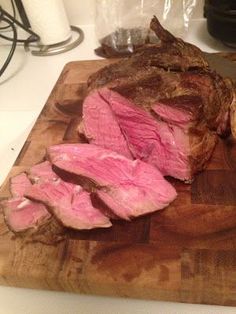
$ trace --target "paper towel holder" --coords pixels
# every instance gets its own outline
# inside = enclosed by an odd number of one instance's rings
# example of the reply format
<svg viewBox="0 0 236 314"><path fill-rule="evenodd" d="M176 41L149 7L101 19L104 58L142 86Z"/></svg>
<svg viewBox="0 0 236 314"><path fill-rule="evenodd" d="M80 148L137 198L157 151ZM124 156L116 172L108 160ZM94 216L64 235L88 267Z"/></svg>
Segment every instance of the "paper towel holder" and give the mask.
<svg viewBox="0 0 236 314"><path fill-rule="evenodd" d="M77 37L76 39L73 39L73 36L62 42L51 45L44 45L39 43L41 42L36 42L36 45L33 47L39 50L31 50L32 55L39 56L49 56L59 54L70 50L74 48L80 44L84 39L84 34L81 28L74 26L70 26L72 32L76 33ZM25 42L25 49L30 51L29 47L29 43Z"/></svg>
<svg viewBox="0 0 236 314"><path fill-rule="evenodd" d="M34 29L34 32L38 34L40 38L32 45L25 41L25 50L30 51L33 55L38 56L47 56L59 54L70 50L74 48L80 44L84 39L84 34L81 28L75 26L69 25L63 3L63 0L54 0L51 4L49 12L54 12L54 16L48 16L46 23L42 22L43 21L45 22L45 14L43 19L41 22L44 25L44 32L50 32L50 24L48 25L47 21L53 20L54 22L59 20L64 22L64 26L58 29L63 30L64 34L59 36L59 39L57 34L55 39L55 34L56 33L52 33L54 37L49 39L45 39L45 35L42 31L38 29L33 22L38 21L38 11L45 12L45 7L46 3L42 4L40 0L29 1L27 0L14 0L23 23L26 27L30 29ZM55 26L54 27L54 31L55 32Z"/></svg>

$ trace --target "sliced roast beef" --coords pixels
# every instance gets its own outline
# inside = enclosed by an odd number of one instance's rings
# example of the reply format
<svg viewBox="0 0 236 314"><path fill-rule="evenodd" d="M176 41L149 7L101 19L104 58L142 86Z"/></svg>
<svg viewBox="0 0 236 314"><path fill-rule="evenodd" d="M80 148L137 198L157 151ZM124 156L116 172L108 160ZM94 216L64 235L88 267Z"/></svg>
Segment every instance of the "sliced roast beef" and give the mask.
<svg viewBox="0 0 236 314"><path fill-rule="evenodd" d="M89 77L88 82L88 91L105 87L112 89L148 111L158 100L168 98L184 95L198 96L202 98L204 116L211 130L216 130L219 135L229 133L230 127L230 114L232 119L231 129L235 129L235 94L232 82L228 79L224 79L219 75L209 69L208 64L199 48L176 38L163 28L155 17L151 23L151 27L162 40L162 46L144 46L140 52L128 58L112 64L101 69ZM174 66L179 63L179 66Z"/></svg>
<svg viewBox="0 0 236 314"><path fill-rule="evenodd" d="M57 180L58 178L58 177L52 169L51 163L48 161L44 161L29 168L27 172L30 179L33 183L48 182L52 182Z"/></svg>
<svg viewBox="0 0 236 314"><path fill-rule="evenodd" d="M82 229L103 228L110 227L111 223L108 218L98 209L92 205L89 193L80 186L71 183L65 182L54 173L50 163L47 161L40 164L36 165L30 169L30 176L36 183L31 188L27 190L25 194L28 198L41 202L46 205L60 222L66 227L77 229Z"/></svg>
<svg viewBox="0 0 236 314"><path fill-rule="evenodd" d="M203 168L211 155L216 143L217 138L215 133L210 131L207 127L206 121L202 119L203 113L203 106L202 99L198 96L178 96L174 98L161 100L155 103L149 111L143 109L119 94L107 88L103 88L90 94L87 98L87 102L96 93L97 107L101 108L104 104L110 108L116 117L116 120L125 138L129 148L134 158L142 160L155 166L160 170L162 174L170 176L186 181L191 181L195 173ZM94 114L85 112L84 119L89 125L89 118L86 116ZM101 134L94 132L94 136L98 137L97 142L98 144ZM103 143L99 145L104 147L105 137L103 137ZM111 124L113 120L107 121L107 125ZM115 148L113 150L119 153L120 151ZM93 124L90 124L90 128L93 129Z"/></svg>
<svg viewBox="0 0 236 314"><path fill-rule="evenodd" d="M83 112L83 118L89 128L94 129L93 142L104 147L109 147L107 142L109 130L106 126L114 123L118 124L132 154L133 158L138 158L153 164L159 168L163 175L170 175L185 181L191 181L195 173L202 170L211 156L217 141L217 135L226 136L231 133L236 137L236 105L234 89L231 81L223 78L215 72L210 70L202 52L197 47L176 38L162 27L155 17L150 26L161 40L161 45L146 45L130 57L105 67L90 76L88 80L88 95L85 100L86 108ZM112 120L108 115L104 125L103 134L97 132L90 121L95 118L95 114L88 108L91 102L90 98L96 99L95 107L100 109L109 106L112 112ZM114 147L114 151L119 151Z"/></svg>
<svg viewBox="0 0 236 314"><path fill-rule="evenodd" d="M102 81L99 79L92 82L89 86L89 91L96 90L105 87L109 88L123 96L142 108L147 111L151 111L153 105L160 100L172 98L179 96L196 96L202 98L203 112L209 129L216 131L221 135L228 134L230 130L230 122L229 115L232 104L234 104L234 91L229 80L223 79L214 72L204 70L188 72L174 72L168 71L155 67L149 67L138 70L130 77L126 74L129 72L129 63L124 69L124 74L119 67L118 74L113 68L117 65L118 68L120 64L112 64L108 77L104 76ZM131 67L131 72L135 70Z"/></svg>
<svg viewBox="0 0 236 314"><path fill-rule="evenodd" d="M194 96L185 95L161 100L156 104L152 108L158 118L171 127L172 130L182 130L175 133L180 140L185 138L188 149L186 151L188 152L187 159L187 165L189 166L190 174L189 179L184 179L186 181L191 181L196 173L204 169L213 152L218 139L216 133L213 131L209 130L208 125L204 117L201 98ZM181 177L170 174L170 175L183 180ZM180 147L180 151L184 152Z"/></svg>
<svg viewBox="0 0 236 314"><path fill-rule="evenodd" d="M185 134L183 129L175 125L168 124L164 122L155 120L149 113L136 106L125 98L114 92L107 89L104 89L99 91L110 105L115 114L124 133L131 151L135 157L154 165L160 170L163 175L170 175L185 180L189 180L191 177L191 171L188 159L190 155L190 149L187 136Z"/></svg>
<svg viewBox="0 0 236 314"><path fill-rule="evenodd" d="M27 173L22 173L16 176L11 178L10 181L10 191L13 197L19 197L19 198L24 196L24 193L27 188L31 186L31 183L26 174Z"/></svg>
<svg viewBox="0 0 236 314"><path fill-rule="evenodd" d="M182 128L186 128L192 121L202 118L203 112L203 105L202 98L198 96L190 95L181 95L176 97L161 99L156 103L152 106L152 110L158 115L160 119L169 122L173 123L182 127Z"/></svg>
<svg viewBox="0 0 236 314"><path fill-rule="evenodd" d="M96 188L96 192L99 198L118 216L124 219L128 219L142 215L164 208L176 198L176 190L165 180L160 172L154 167L139 160L134 161L112 151L90 144L63 144L53 146L48 149L48 154L51 161L58 168L76 175L83 179L81 181L89 180L92 185Z"/></svg>
<svg viewBox="0 0 236 314"><path fill-rule="evenodd" d="M128 148L127 143L122 133L119 125L116 120L116 118L107 102L101 98L99 94L94 93L84 101L83 106L83 132L81 126L80 127L79 131L84 133L89 142L115 151L120 153L129 158L132 158L131 154Z"/></svg>
<svg viewBox="0 0 236 314"><path fill-rule="evenodd" d="M38 229L38 227L48 221L51 216L43 204L37 203L24 198L14 198L3 202L4 214L5 219L6 223L10 229L14 232L24 232L30 229Z"/></svg>
<svg viewBox="0 0 236 314"><path fill-rule="evenodd" d="M24 232L31 229L36 231L44 224L50 220L51 216L50 214L44 205L37 202L30 201L23 196L25 192L31 185L31 184L25 173L16 176L11 179L11 183L10 188L13 198L2 202L4 216L6 223L10 229L14 232Z"/></svg>

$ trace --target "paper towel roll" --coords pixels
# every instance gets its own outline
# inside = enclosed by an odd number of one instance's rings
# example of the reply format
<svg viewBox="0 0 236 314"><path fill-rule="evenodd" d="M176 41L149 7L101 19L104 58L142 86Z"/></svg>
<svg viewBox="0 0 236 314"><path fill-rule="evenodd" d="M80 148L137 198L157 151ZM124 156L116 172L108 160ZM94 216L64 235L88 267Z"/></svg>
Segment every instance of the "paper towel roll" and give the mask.
<svg viewBox="0 0 236 314"><path fill-rule="evenodd" d="M54 44L59 43L66 40L71 36L71 32L67 16L64 7L63 0L47 0L49 1L41 0L22 0L22 2L31 25L32 30L40 36L40 40L43 45L50 45Z"/></svg>

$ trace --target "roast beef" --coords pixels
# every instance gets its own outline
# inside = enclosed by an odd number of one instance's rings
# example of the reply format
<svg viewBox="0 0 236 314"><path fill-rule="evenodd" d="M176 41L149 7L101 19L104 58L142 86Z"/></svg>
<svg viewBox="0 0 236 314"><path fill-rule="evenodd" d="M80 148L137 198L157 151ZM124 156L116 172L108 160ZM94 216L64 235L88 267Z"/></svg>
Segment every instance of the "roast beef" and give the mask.
<svg viewBox="0 0 236 314"><path fill-rule="evenodd" d="M39 201L46 205L57 219L66 227L77 229L87 229L108 227L112 226L108 218L91 204L90 194L81 187L81 186L66 182L57 176L53 171L50 163L47 161L30 168L30 178L36 183L31 188L27 190L25 194L28 198Z"/></svg>
<svg viewBox="0 0 236 314"><path fill-rule="evenodd" d="M157 18L155 17L151 20L150 27L160 40L160 44L146 44L130 57L113 64L105 67L90 76L88 81L89 85L96 83L99 81L104 85L107 81L113 80L121 76L128 78L131 78L139 70L145 69L145 73L149 67L154 67L163 68L169 71L171 70L184 71L194 69L209 69L209 65L202 51L197 47L180 39L175 37L162 27Z"/></svg>
<svg viewBox="0 0 236 314"><path fill-rule="evenodd" d="M100 89L99 93L110 105L124 134L131 151L134 157L154 165L160 170L163 175L168 175L182 180L189 181L192 179L194 173L202 167L214 148L216 141L216 135L208 130L204 122L198 122L199 114L202 114L201 110L202 106L201 98L192 96L177 97L170 100L170 106L168 101L161 102L154 107L155 111L161 119L155 119L150 113L136 106L126 98L108 89ZM199 149L202 153L199 157L198 153Z"/></svg>
<svg viewBox="0 0 236 314"><path fill-rule="evenodd" d="M151 27L162 41L161 45L147 45L131 57L105 67L90 76L88 80L88 95L85 99L83 111L83 123L87 125L83 130L84 135L89 139L89 135L93 134L92 142L105 148L109 147L109 138L110 126L114 124L119 126L121 133L124 137L133 158L137 158L152 164L159 168L163 175L169 175L187 182L191 182L195 174L205 168L207 162L211 156L217 141L217 135L226 136L232 132L235 136L234 125L236 108L234 91L231 81L223 78L215 72L210 70L202 52L197 47L176 38L162 27L155 17L151 23ZM98 112L103 111L109 107L112 112L105 119L100 116L99 124L103 126L103 132L97 132L93 122L96 118L95 110L90 110L90 106ZM122 153L114 139L116 144L111 146L117 153Z"/></svg>
<svg viewBox="0 0 236 314"><path fill-rule="evenodd" d="M123 68L117 63L105 67L90 77L88 81L88 88L89 92L105 87L115 91L131 101L136 105L147 111L151 111L153 106L161 99L170 99L179 96L199 96L202 100L204 118L206 119L209 129L213 131L218 131L219 135L224 135L230 133L230 122L229 115L232 104L235 104L233 84L228 79L224 79L214 72L204 69L184 72L166 71L162 68L151 66L134 70L133 64L129 62L134 57L130 57ZM114 66L118 67L117 71ZM129 76L129 71L132 74Z"/></svg>
<svg viewBox="0 0 236 314"><path fill-rule="evenodd" d="M27 199L23 196L25 192L31 185L31 184L25 173L16 176L11 179L10 189L13 196L13 198L2 202L3 208L3 212L6 223L11 230L16 233L21 232L25 232L31 229L31 231L35 231L50 220L51 216L50 214L44 205L40 203L31 201Z"/></svg>
<svg viewBox="0 0 236 314"><path fill-rule="evenodd" d="M92 93L90 97L86 98L83 104L83 114L85 118L83 121L83 126L80 125L79 132L85 134L87 138L91 144L95 144L109 149L109 148L131 159L131 155L126 141L114 114L111 109L108 103L100 97L100 95L96 93Z"/></svg>
<svg viewBox="0 0 236 314"><path fill-rule="evenodd" d="M19 197L19 198L24 196L24 192L27 191L25 190L31 186L31 183L26 174L27 173L22 173L20 174L15 176L10 179L10 191L12 196L16 198Z"/></svg>
<svg viewBox="0 0 236 314"><path fill-rule="evenodd" d="M97 196L113 211L115 215L124 219L128 219L142 215L164 208L176 198L176 190L165 180L160 172L154 167L139 160L134 161L112 151L90 144L62 144L49 147L48 151L48 155L52 163L58 168L71 173L76 174L79 178L83 178L82 183L87 179L93 187Z"/></svg>
<svg viewBox="0 0 236 314"><path fill-rule="evenodd" d="M184 70L196 68L205 68L209 66L208 62L206 60L202 51L197 47L189 43L185 42L181 39L174 36L169 32L165 29L162 26L156 17L154 16L150 23L150 27L161 41L161 45L147 45L140 49L140 51L137 55L137 61L143 59L145 65L153 65L162 66L169 70L171 69Z"/></svg>

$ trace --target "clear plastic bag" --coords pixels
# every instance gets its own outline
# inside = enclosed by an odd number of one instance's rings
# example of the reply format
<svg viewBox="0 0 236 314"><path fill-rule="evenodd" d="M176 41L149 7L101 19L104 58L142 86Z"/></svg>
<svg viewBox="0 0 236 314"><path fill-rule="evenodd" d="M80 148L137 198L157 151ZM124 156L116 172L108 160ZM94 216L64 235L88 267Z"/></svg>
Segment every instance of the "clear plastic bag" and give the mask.
<svg viewBox="0 0 236 314"><path fill-rule="evenodd" d="M132 53L141 46L147 43L153 43L158 42L158 39L149 28L149 24L152 17L156 15L162 25L177 37L183 37L188 28L189 21L195 6L196 6L197 0L96 0L96 34L101 46L97 49L95 51L98 55L108 57L127 55Z"/></svg>

